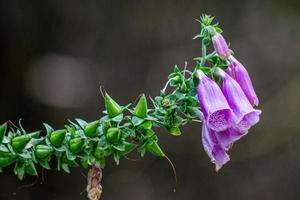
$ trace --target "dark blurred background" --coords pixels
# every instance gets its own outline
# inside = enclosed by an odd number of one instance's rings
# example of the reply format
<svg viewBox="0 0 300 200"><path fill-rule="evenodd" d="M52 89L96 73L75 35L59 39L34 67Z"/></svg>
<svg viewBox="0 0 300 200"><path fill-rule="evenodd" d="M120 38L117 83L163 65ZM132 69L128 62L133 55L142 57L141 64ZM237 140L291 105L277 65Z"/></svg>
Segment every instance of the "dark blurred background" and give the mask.
<svg viewBox="0 0 300 200"><path fill-rule="evenodd" d="M216 173L202 147L200 139L201 129L200 124L192 124L184 127L184 134L178 138L170 136L164 131L159 132L160 143L176 166L179 180L177 192L173 192L174 180L169 165L165 160L149 156L136 163L123 159L119 168L111 160L104 172L103 200L177 200L181 199L196 200L200 199L213 200L279 200L284 199L293 200L300 199L300 101L299 56L300 42L299 38L300 2L296 0L254 0L250 1L238 0L218 1L214 0L150 1L137 0L133 1L63 1L59 0L43 1L2 0L1 4L0 35L1 40L0 97L0 121L23 119L23 125L29 130L40 129L43 122L48 122L56 128L62 127L67 120L79 117L89 121L100 118L103 107L103 101L100 97L99 86L103 85L116 100L123 104L131 102L142 92L153 96L157 95L175 64L182 66L186 60L192 67L194 57L200 56L200 41L191 39L199 30L199 24L193 20L203 13L215 15L238 58L247 68L252 76L255 87L261 102L260 107L263 111L260 123L252 129L248 135L236 144L230 152L231 160L220 172ZM85 199L86 180L84 176L85 170L73 169L71 174L54 171L46 171L44 175L45 182L41 185L42 177L31 187L22 187L35 182L35 177L28 177L22 182L18 181L11 168L6 168L4 173L0 173L0 199L47 200Z"/></svg>

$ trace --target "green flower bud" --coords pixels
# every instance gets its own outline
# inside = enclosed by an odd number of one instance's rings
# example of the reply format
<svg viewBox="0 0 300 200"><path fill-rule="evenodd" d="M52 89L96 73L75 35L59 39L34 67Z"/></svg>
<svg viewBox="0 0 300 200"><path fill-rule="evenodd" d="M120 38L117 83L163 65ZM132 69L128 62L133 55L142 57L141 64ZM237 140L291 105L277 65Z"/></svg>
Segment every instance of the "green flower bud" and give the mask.
<svg viewBox="0 0 300 200"><path fill-rule="evenodd" d="M61 130L57 130L52 132L50 136L50 141L53 146L58 147L62 145L64 141L66 134L66 130L62 129Z"/></svg>
<svg viewBox="0 0 300 200"><path fill-rule="evenodd" d="M181 132L179 128L177 127L172 127L168 129L170 134L174 135L175 136L180 136L181 134Z"/></svg>
<svg viewBox="0 0 300 200"><path fill-rule="evenodd" d="M143 118L147 116L147 101L145 95L143 94L140 98L134 110L134 115L136 115L138 117Z"/></svg>
<svg viewBox="0 0 300 200"><path fill-rule="evenodd" d="M161 157L165 156L165 155L162 150L159 146L157 142L155 141L153 142L152 142L146 145L146 150L152 154L156 156L160 156Z"/></svg>
<svg viewBox="0 0 300 200"><path fill-rule="evenodd" d="M70 150L71 152L76 154L81 152L85 141L83 138L73 138L75 139L71 139L69 143Z"/></svg>
<svg viewBox="0 0 300 200"><path fill-rule="evenodd" d="M49 146L45 145L37 145L35 150L35 154L38 159L44 159L51 155L53 151L53 148Z"/></svg>
<svg viewBox="0 0 300 200"><path fill-rule="evenodd" d="M111 118L115 117L120 114L122 113L122 109L120 105L116 102L106 93L105 98L105 105L107 112L108 116Z"/></svg>
<svg viewBox="0 0 300 200"><path fill-rule="evenodd" d="M106 137L109 142L114 143L118 142L120 139L120 132L118 128L116 128L112 127L114 128L109 128L106 133Z"/></svg>
<svg viewBox="0 0 300 200"><path fill-rule="evenodd" d="M97 121L91 122L86 125L84 129L84 132L87 137L96 137L98 133L97 132L97 128L98 128L100 123L98 119Z"/></svg>
<svg viewBox="0 0 300 200"><path fill-rule="evenodd" d="M7 128L7 123L5 123L1 125L0 128L0 144L1 144L5 135Z"/></svg>
<svg viewBox="0 0 300 200"><path fill-rule="evenodd" d="M16 161L17 157L18 156L11 154L13 153L7 152L0 152L0 168L5 167L11 164Z"/></svg>
<svg viewBox="0 0 300 200"><path fill-rule="evenodd" d="M181 79L180 75L177 75L175 76L171 79L174 84L176 84L180 82L181 80Z"/></svg>
<svg viewBox="0 0 300 200"><path fill-rule="evenodd" d="M11 142L11 144L14 150L18 152L22 151L30 141L33 138L37 138L40 132L35 132L28 134L14 137Z"/></svg>
<svg viewBox="0 0 300 200"><path fill-rule="evenodd" d="M165 107L169 107L172 103L172 101L168 98L164 98L162 101L162 106Z"/></svg>
<svg viewBox="0 0 300 200"><path fill-rule="evenodd" d="M184 82L183 82L180 87L180 91L183 93L186 93L188 88L187 87L186 83Z"/></svg>

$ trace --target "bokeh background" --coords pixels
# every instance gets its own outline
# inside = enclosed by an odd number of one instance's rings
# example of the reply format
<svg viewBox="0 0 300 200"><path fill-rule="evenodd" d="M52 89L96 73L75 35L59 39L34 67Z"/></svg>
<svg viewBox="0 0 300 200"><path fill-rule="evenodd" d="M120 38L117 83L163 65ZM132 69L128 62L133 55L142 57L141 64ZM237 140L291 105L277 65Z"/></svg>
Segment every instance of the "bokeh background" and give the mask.
<svg viewBox="0 0 300 200"><path fill-rule="evenodd" d="M300 33L300 2L296 0L233 0L219 1L215 0L149 1L111 1L107 0L81 1L77 0L69 1L54 0L50 1L33 0L29 1L16 0L4 1L0 3L1 50L0 85L0 121L23 119L23 125L29 130L40 129L43 122L48 122L56 128L62 127L67 120L78 117L88 120L100 118L103 107L103 101L100 96L99 86L103 85L116 100L123 104L133 101L142 92L153 96L157 95L175 64L182 66L186 60L193 67L193 58L200 55L200 41L190 39L199 32L199 24L193 20L203 13L215 15L224 31L224 35L235 51L236 55L247 68L252 76L255 87L261 102L260 107L263 111L260 123L252 129L248 135L235 145L230 152L231 161L217 174L204 151L200 140L201 128L199 124L192 124L184 127L184 134L177 138L170 136L164 131L159 131L160 143L176 166L179 180L177 192L173 192L174 181L170 167L165 160L149 156L137 162L122 159L121 166L117 168L111 160L104 172L103 200L177 200L181 199L196 200L200 199L213 200L287 200L300 200L300 71L299 67ZM32 200L42 199L49 200L85 199L86 194L82 192L86 188L85 170L73 169L71 174L54 171L45 171L43 184L41 176L37 181L34 177L27 177L22 183L13 175L12 168L6 168L4 173L0 174L0 199L7 200L13 199ZM22 187L35 182L34 186Z"/></svg>

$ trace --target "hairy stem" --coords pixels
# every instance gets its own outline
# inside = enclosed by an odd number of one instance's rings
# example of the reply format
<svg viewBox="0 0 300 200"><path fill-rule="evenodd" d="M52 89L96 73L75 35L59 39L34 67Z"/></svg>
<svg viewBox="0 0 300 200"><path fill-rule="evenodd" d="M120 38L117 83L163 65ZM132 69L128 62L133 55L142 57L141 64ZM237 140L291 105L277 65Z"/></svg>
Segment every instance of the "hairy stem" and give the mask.
<svg viewBox="0 0 300 200"><path fill-rule="evenodd" d="M96 165L93 165L90 169L88 173L88 177L87 192L87 196L89 200L98 200L101 198L102 190L101 182L102 178L102 169Z"/></svg>

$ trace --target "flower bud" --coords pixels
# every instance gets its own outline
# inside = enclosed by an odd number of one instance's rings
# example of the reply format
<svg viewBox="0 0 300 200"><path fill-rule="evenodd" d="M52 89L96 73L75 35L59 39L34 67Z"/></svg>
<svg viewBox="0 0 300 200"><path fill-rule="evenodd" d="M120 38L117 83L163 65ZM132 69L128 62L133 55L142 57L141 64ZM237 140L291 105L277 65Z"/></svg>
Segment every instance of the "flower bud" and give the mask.
<svg viewBox="0 0 300 200"><path fill-rule="evenodd" d="M120 139L120 132L118 128L116 128L112 127L114 128L109 128L106 133L106 137L109 142L114 143L118 142Z"/></svg>
<svg viewBox="0 0 300 200"><path fill-rule="evenodd" d="M35 154L38 159L42 159L46 158L52 154L53 150L53 148L49 146L45 145L37 145L35 150Z"/></svg>
<svg viewBox="0 0 300 200"><path fill-rule="evenodd" d="M7 128L7 123L5 123L1 125L0 128L0 144L1 144L5 135Z"/></svg>
<svg viewBox="0 0 300 200"><path fill-rule="evenodd" d="M181 76L179 75L177 75L173 77L172 76L171 80L173 84L175 84L180 83L181 79Z"/></svg>
<svg viewBox="0 0 300 200"><path fill-rule="evenodd" d="M50 141L53 146L58 147L62 145L65 138L66 132L63 128L62 130L57 130L52 132L50 137Z"/></svg>
<svg viewBox="0 0 300 200"><path fill-rule="evenodd" d="M221 58L225 59L229 57L230 55L229 47L228 46L224 38L220 33L216 33L212 38L213 45L216 52Z"/></svg>
<svg viewBox="0 0 300 200"><path fill-rule="evenodd" d="M28 134L14 137L11 142L11 144L14 150L18 152L22 151L25 147L30 141L33 137L34 138L38 137L39 133L40 132L34 132L29 134Z"/></svg>
<svg viewBox="0 0 300 200"><path fill-rule="evenodd" d="M143 94L140 98L134 110L134 115L136 115L138 117L143 118L147 116L147 101L145 95Z"/></svg>
<svg viewBox="0 0 300 200"><path fill-rule="evenodd" d="M85 141L83 138L73 138L75 139L71 139L69 143L70 150L71 152L76 154L81 152Z"/></svg>
<svg viewBox="0 0 300 200"><path fill-rule="evenodd" d="M117 115L121 114L122 110L121 106L116 102L106 93L105 98L105 106L107 111L107 115L108 114L110 118L116 117Z"/></svg>
<svg viewBox="0 0 300 200"><path fill-rule="evenodd" d="M186 93L188 88L187 87L186 83L184 82L183 82L180 87L180 91L183 93Z"/></svg>
<svg viewBox="0 0 300 200"><path fill-rule="evenodd" d="M11 164L15 161L16 161L17 157L18 156L11 154L13 153L0 151L0 168L6 167L7 166Z"/></svg>
<svg viewBox="0 0 300 200"><path fill-rule="evenodd" d="M86 136L91 137L96 137L98 133L97 132L97 128L98 128L100 123L99 120L96 121L88 123L84 129L84 132Z"/></svg>

